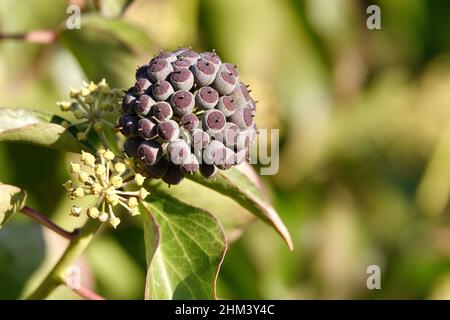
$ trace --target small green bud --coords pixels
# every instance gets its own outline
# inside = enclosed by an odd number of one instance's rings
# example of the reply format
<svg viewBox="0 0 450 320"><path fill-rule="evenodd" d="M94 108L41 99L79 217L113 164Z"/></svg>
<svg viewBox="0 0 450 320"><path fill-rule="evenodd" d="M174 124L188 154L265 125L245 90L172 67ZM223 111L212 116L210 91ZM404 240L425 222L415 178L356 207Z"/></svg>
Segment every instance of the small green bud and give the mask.
<svg viewBox="0 0 450 320"><path fill-rule="evenodd" d="M70 165L70 172L74 174L77 174L81 172L81 168L79 163L70 162L69 167Z"/></svg>
<svg viewBox="0 0 450 320"><path fill-rule="evenodd" d="M146 189L142 188L141 188L139 192L139 196L141 200L145 200L145 199L149 194L149 193Z"/></svg>
<svg viewBox="0 0 450 320"><path fill-rule="evenodd" d="M123 182L122 178L121 177L116 175L116 176L111 177L111 181L110 179L111 185L112 185L116 188L120 188L122 186Z"/></svg>
<svg viewBox="0 0 450 320"><path fill-rule="evenodd" d="M136 183L138 186L142 186L145 180L145 177L138 173L136 174L134 179Z"/></svg>
<svg viewBox="0 0 450 320"><path fill-rule="evenodd" d="M114 164L114 170L119 174L121 174L126 171L126 167L123 162L118 162Z"/></svg>
<svg viewBox="0 0 450 320"><path fill-rule="evenodd" d="M77 139L80 141L86 141L87 139L87 135L83 132L78 132L77 135Z"/></svg>
<svg viewBox="0 0 450 320"><path fill-rule="evenodd" d="M97 219L99 217L100 213L97 207L91 207L87 210L87 214L90 218L94 219Z"/></svg>
<svg viewBox="0 0 450 320"><path fill-rule="evenodd" d="M75 193L73 193L75 197L80 198L84 196L85 194L84 189L81 187L77 187L74 192Z"/></svg>
<svg viewBox="0 0 450 320"><path fill-rule="evenodd" d="M127 203L128 205L131 209L135 209L137 207L138 203L138 201L136 197L129 197Z"/></svg>
<svg viewBox="0 0 450 320"><path fill-rule="evenodd" d="M72 206L71 210L71 214L72 216L76 216L76 217L80 216L82 210L81 208L74 205L75 206Z"/></svg>

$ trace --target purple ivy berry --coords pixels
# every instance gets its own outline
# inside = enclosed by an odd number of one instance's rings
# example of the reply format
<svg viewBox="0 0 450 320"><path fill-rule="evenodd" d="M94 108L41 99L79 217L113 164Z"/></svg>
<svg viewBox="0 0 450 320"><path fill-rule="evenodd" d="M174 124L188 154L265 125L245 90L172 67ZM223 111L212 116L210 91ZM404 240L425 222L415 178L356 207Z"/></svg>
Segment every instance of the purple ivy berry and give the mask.
<svg viewBox="0 0 450 320"><path fill-rule="evenodd" d="M220 97L217 105L216 108L222 112L226 117L230 117L236 110L236 105L233 97L227 96L226 95Z"/></svg>
<svg viewBox="0 0 450 320"><path fill-rule="evenodd" d="M194 102L194 98L191 92L184 90L179 90L172 95L170 99L170 103L172 107L174 112L178 115L182 116L184 115L192 112L195 104Z"/></svg>
<svg viewBox="0 0 450 320"><path fill-rule="evenodd" d="M137 114L143 117L147 116L150 112L152 108L156 103L149 95L144 94L139 97L139 99L135 104L135 110Z"/></svg>
<svg viewBox="0 0 450 320"><path fill-rule="evenodd" d="M199 89L196 94L195 98L195 102L197 106L201 109L206 110L213 109L217 104L219 100L219 95L217 91L211 87L207 86Z"/></svg>
<svg viewBox="0 0 450 320"><path fill-rule="evenodd" d="M157 135L157 126L158 126L157 122L151 119L145 118L143 118L139 120L138 125L138 130L139 134L142 138L147 140L155 138Z"/></svg>
<svg viewBox="0 0 450 320"><path fill-rule="evenodd" d="M173 71L173 67L171 63L170 63L165 59L153 58L155 59L152 59L147 70L147 73L150 79L154 82L165 80L169 74Z"/></svg>
<svg viewBox="0 0 450 320"><path fill-rule="evenodd" d="M179 71L175 71L171 73L170 78L170 82L175 90L189 90L193 87L194 83L194 77L191 71L187 69L180 69Z"/></svg>
<svg viewBox="0 0 450 320"><path fill-rule="evenodd" d="M152 93L154 98L159 101L163 101L169 98L174 92L174 90L169 82L164 80L163 80L156 82L152 87Z"/></svg>
<svg viewBox="0 0 450 320"><path fill-rule="evenodd" d="M200 124L198 117L193 113L187 113L183 115L181 119L181 126L186 129L186 130L191 131L199 127L199 122Z"/></svg>
<svg viewBox="0 0 450 320"><path fill-rule="evenodd" d="M137 150L137 155L140 160L146 165L152 165L154 164L161 158L162 154L162 150L161 145L156 141L153 140L149 141L143 141L140 145Z"/></svg>
<svg viewBox="0 0 450 320"><path fill-rule="evenodd" d="M204 131L209 132L213 134L217 133L223 130L225 126L226 122L226 117L221 111L213 109L215 110L210 110L206 111L203 117L202 122L203 127Z"/></svg>

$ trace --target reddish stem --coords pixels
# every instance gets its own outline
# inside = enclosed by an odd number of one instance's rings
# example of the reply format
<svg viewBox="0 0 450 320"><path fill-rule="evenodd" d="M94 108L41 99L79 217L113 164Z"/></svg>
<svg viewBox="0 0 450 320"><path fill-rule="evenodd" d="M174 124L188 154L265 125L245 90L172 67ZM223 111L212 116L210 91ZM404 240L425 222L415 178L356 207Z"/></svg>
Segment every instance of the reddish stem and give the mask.
<svg viewBox="0 0 450 320"><path fill-rule="evenodd" d="M79 235L79 231L80 230L76 229L72 232L67 231L57 225L45 216L33 209L27 206L24 206L21 210L21 212L48 228L52 230L56 233L69 240L72 240Z"/></svg>

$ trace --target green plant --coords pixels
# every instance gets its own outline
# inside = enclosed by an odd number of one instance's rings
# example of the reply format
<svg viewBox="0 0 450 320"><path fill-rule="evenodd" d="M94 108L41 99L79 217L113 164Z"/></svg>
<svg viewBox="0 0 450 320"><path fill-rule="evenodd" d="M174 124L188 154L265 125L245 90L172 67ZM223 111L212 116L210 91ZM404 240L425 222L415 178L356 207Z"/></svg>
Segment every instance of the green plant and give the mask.
<svg viewBox="0 0 450 320"><path fill-rule="evenodd" d="M68 284L67 269L88 246L101 226L106 222L116 229L123 218L121 214L128 212L132 216L140 214L144 228L147 268L145 298L150 299L211 299L216 297L216 280L228 245L221 223L206 210L191 206L173 197L157 178L161 178L169 184L178 184L183 176L233 199L276 230L292 249L292 243L288 232L263 192L243 171L224 162L225 156L217 157L218 149L223 150L223 145L203 144L206 139L211 140L222 130L217 130L204 134L221 120L208 121L212 114L198 110L197 117L186 118L194 113L178 113L176 121L168 120L172 115L150 118L140 118L128 109L132 105L142 107L140 113L153 109L157 112L164 113L163 107L156 109L157 104L144 106L152 101L170 99L170 94L165 93L168 89L160 90L145 98L149 84L141 80L138 69L137 82L133 90L134 99L130 98L130 90L126 91L121 108L122 90L109 88L105 80L98 83L88 82L79 90L71 89L70 96L72 100L58 103L63 111L72 112L76 120L71 122L52 114L26 109L0 108L0 141L26 143L67 152L80 153L80 162L70 162L70 171L73 177L64 184L70 199L89 197L92 201L86 206L73 206L69 214L87 220L82 227L73 231L64 230L44 216L26 205L26 192L15 186L0 184L0 228L13 213L19 211L27 215L71 241L63 254L48 274L28 298L33 299L45 299L57 286ZM179 146L188 144L183 139L183 132L192 139L199 135L200 147L215 146L205 149L212 161L204 166L196 166L198 159L191 156L180 159ZM178 133L166 139L167 129L161 127L169 121L173 121ZM244 115L231 121L237 123L226 127L248 126L248 117ZM159 66L152 71L159 84L171 73L166 71L162 77ZM95 294L84 289L73 289L87 298L100 298ZM230 92L222 80L217 80L216 89L221 92ZM158 140L153 139L151 122L158 128ZM217 62L213 54L202 55L205 61ZM201 79L202 84L211 84L215 79L208 76ZM231 109L221 96L220 109ZM236 147L233 151L246 150L247 144L240 147L233 141ZM203 131L191 124L201 123L203 118ZM122 133L130 137L126 139L117 131L116 121ZM239 91L247 91L241 85L237 84ZM179 106L172 103L172 107L175 111ZM192 51L188 50L186 54L188 59ZM231 69L230 75L238 71ZM125 113L118 119L121 112Z"/></svg>

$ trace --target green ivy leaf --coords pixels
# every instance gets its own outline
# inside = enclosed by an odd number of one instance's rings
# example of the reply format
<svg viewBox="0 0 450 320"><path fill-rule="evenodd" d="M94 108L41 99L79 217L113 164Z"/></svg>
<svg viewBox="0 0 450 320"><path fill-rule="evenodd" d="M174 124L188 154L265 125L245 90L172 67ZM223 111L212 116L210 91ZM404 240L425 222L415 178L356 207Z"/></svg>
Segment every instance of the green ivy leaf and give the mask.
<svg viewBox="0 0 450 320"><path fill-rule="evenodd" d="M22 209L25 204L27 193L23 190L15 186L0 183L0 228L12 214Z"/></svg>
<svg viewBox="0 0 450 320"><path fill-rule="evenodd" d="M82 150L83 146L70 132L59 124L64 120L57 116L45 112L27 109L0 108L0 141L27 143L63 151L78 152Z"/></svg>
<svg viewBox="0 0 450 320"><path fill-rule="evenodd" d="M61 34L60 38L61 44L67 48L77 60L87 77L94 81L99 81L103 78L107 79L109 84L113 87L122 87L127 88L133 81L136 67L141 64L144 59L148 59L147 54L153 50L153 46L147 34L137 26L124 20L116 19L108 19L102 18L97 15L86 14L82 16L82 26L80 30L64 30Z"/></svg>
<svg viewBox="0 0 450 320"><path fill-rule="evenodd" d="M226 251L226 240L220 223L209 213L201 209L193 207L168 196L158 195L152 195L147 200L143 214L148 266L145 295L146 299L216 299L216 281L220 267Z"/></svg>
<svg viewBox="0 0 450 320"><path fill-rule="evenodd" d="M187 175L188 178L231 198L262 220L273 227L277 231L287 244L290 250L294 249L291 237L288 230L267 198L260 190L255 183L250 180L242 171L234 167L227 170L220 171L214 179L207 179L199 174Z"/></svg>

